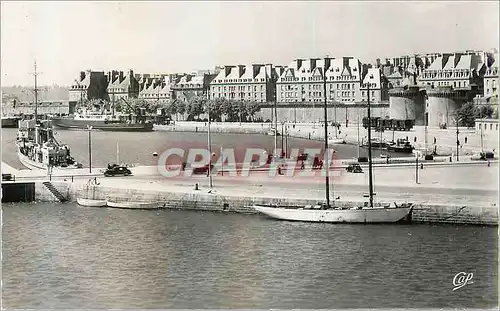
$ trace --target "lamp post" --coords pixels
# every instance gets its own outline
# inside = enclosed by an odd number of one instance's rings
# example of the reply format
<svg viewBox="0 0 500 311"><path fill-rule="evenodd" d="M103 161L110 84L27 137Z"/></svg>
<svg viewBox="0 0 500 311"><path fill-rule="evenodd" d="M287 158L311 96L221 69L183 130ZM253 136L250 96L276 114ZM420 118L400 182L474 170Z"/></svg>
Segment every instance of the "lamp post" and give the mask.
<svg viewBox="0 0 500 311"><path fill-rule="evenodd" d="M206 101L207 106L208 122L208 135L207 140L209 152L209 164L208 168L209 182L209 187L211 188L213 187L211 167L212 163L211 140L210 127L211 121L210 110L210 106L209 93L207 90Z"/></svg>
<svg viewBox="0 0 500 311"><path fill-rule="evenodd" d="M88 136L88 146L89 164L89 173L92 173L92 161L91 154L92 156L91 141L91 134L92 126L88 125L87 124Z"/></svg>
<svg viewBox="0 0 500 311"><path fill-rule="evenodd" d="M457 163L459 160L459 148L460 144L459 137L459 126L458 128L459 121L462 119L458 116L457 115L455 122L456 120L456 157Z"/></svg>

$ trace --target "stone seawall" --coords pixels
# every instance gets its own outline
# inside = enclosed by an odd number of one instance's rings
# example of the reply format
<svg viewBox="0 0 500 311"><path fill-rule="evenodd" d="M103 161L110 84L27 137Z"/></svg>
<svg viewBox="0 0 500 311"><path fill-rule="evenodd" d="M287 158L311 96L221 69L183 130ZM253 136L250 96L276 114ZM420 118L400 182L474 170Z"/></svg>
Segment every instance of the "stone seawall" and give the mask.
<svg viewBox="0 0 500 311"><path fill-rule="evenodd" d="M295 199L234 196L225 196L198 191L183 192L161 191L147 191L135 189L129 189L95 186L94 198L101 199L127 198L131 201L165 202L165 208L173 209L224 212L231 212L249 214L258 213L252 208L252 204L282 204L286 205L317 204L318 200ZM498 225L498 206L467 206L456 204L443 204L421 203L416 205L413 215L413 222L485 225ZM66 194L69 200L75 202L78 194L82 194L82 185L69 182L53 182L53 184L62 194ZM42 183L36 183L36 195L38 201L58 201ZM336 202L342 206L351 206L360 204L362 200L357 202L349 201Z"/></svg>

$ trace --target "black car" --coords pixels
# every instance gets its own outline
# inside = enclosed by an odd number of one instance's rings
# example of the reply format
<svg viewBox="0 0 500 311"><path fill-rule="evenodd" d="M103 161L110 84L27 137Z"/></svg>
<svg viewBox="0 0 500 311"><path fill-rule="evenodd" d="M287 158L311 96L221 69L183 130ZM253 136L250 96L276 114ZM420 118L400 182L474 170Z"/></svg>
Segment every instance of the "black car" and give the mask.
<svg viewBox="0 0 500 311"><path fill-rule="evenodd" d="M15 179L15 177L11 174L2 174L2 181L14 181Z"/></svg>
<svg viewBox="0 0 500 311"><path fill-rule="evenodd" d="M350 165L346 168L347 172L356 173L363 173L363 171L359 164L355 163L353 164L348 164Z"/></svg>
<svg viewBox="0 0 500 311"><path fill-rule="evenodd" d="M132 173L128 168L123 166L114 165L112 166L108 166L108 168L103 175L107 177L120 175L127 176L131 175Z"/></svg>

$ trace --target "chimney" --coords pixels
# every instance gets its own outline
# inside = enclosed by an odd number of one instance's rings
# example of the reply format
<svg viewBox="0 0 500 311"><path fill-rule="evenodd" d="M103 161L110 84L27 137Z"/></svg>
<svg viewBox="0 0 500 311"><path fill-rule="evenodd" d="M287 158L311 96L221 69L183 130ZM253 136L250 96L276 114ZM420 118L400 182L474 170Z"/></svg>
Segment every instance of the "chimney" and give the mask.
<svg viewBox="0 0 500 311"><path fill-rule="evenodd" d="M376 61L376 67L379 68L381 64L380 58L377 58ZM397 65L398 65L398 64L394 64ZM399 61L397 62L399 63Z"/></svg>
<svg viewBox="0 0 500 311"><path fill-rule="evenodd" d="M302 66L303 60L301 59L297 59L296 62L296 68L294 69L299 70Z"/></svg>
<svg viewBox="0 0 500 311"><path fill-rule="evenodd" d="M121 83L124 79L124 73L125 72L121 71L119 73L119 82Z"/></svg>
<svg viewBox="0 0 500 311"><path fill-rule="evenodd" d="M237 79L238 78L242 77L245 72L246 68L246 66L244 65L238 65L238 75Z"/></svg>

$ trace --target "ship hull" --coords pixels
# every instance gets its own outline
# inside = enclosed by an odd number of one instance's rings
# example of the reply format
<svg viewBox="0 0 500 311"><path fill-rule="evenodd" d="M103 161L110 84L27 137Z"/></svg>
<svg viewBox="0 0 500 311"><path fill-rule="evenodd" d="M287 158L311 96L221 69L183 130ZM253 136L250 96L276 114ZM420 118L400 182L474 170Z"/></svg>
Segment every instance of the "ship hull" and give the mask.
<svg viewBox="0 0 500 311"><path fill-rule="evenodd" d="M323 210L273 207L261 205L254 205L254 209L268 216L276 219L293 221L314 222L341 223L395 223L404 221L409 219L411 215L412 207L385 208L379 207L358 209L336 210Z"/></svg>
<svg viewBox="0 0 500 311"><path fill-rule="evenodd" d="M17 128L18 126L18 119L16 118L8 118L10 117L4 118L2 116L2 120L1 127L4 128Z"/></svg>
<svg viewBox="0 0 500 311"><path fill-rule="evenodd" d="M19 161L27 168L31 170L48 170L47 165L43 163L33 161L19 151L19 147L17 152ZM79 168L75 166L71 166L63 167L57 166L59 167L54 167L54 169L61 170L67 170Z"/></svg>
<svg viewBox="0 0 500 311"><path fill-rule="evenodd" d="M153 130L153 124L149 122L147 123L135 123L131 124L123 123L106 123L105 121L95 120L76 120L68 118L52 118L51 120L53 125L60 128L76 130L87 130L88 126L92 126L92 130L110 131L133 132L148 132Z"/></svg>

